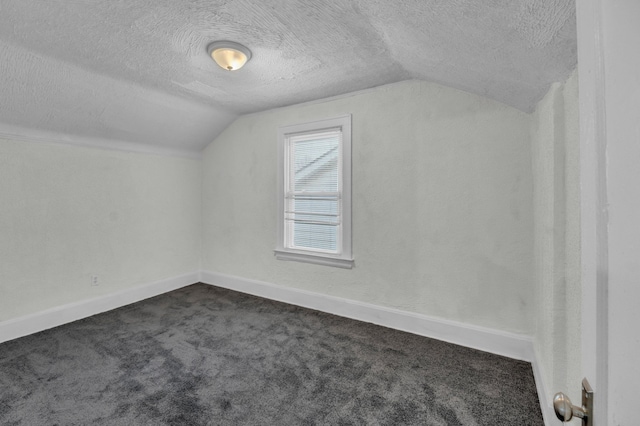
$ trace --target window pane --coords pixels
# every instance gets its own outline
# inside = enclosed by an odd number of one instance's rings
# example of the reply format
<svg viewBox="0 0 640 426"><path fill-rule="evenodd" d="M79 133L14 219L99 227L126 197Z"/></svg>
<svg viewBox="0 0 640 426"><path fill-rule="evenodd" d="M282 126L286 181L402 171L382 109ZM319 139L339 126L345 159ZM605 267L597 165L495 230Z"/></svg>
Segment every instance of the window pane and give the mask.
<svg viewBox="0 0 640 426"><path fill-rule="evenodd" d="M341 134L340 130L290 136L291 170L290 190L298 195L291 195L287 204L286 220L290 222L291 241L294 247L301 248L337 252L338 248L339 214L339 175L338 171Z"/></svg>
<svg viewBox="0 0 640 426"><path fill-rule="evenodd" d="M294 140L292 148L293 154L294 184L293 191L328 192L338 192L338 165L339 143L339 135L314 139Z"/></svg>
<svg viewBox="0 0 640 426"><path fill-rule="evenodd" d="M296 213L296 219L300 219L301 216L305 216L305 220L309 220L304 213L312 213L318 215L323 215L317 220L324 220L332 222L336 222L336 217L328 217L332 215L337 217L338 211L338 201L336 197L331 198L309 197L302 196L294 198L293 209Z"/></svg>
<svg viewBox="0 0 640 426"><path fill-rule="evenodd" d="M293 223L291 230L293 234L293 246L300 248L305 248L325 250L337 252L337 248L339 217L339 202L337 196L305 196L303 195L294 197L288 201L286 220Z"/></svg>
<svg viewBox="0 0 640 426"><path fill-rule="evenodd" d="M351 115L282 127L278 131L279 170L278 175L279 217L276 255L277 259L301 261L325 265L351 268L353 264L351 249Z"/></svg>
<svg viewBox="0 0 640 426"><path fill-rule="evenodd" d="M294 245L297 247L312 248L337 252L337 226L303 223L294 223Z"/></svg>

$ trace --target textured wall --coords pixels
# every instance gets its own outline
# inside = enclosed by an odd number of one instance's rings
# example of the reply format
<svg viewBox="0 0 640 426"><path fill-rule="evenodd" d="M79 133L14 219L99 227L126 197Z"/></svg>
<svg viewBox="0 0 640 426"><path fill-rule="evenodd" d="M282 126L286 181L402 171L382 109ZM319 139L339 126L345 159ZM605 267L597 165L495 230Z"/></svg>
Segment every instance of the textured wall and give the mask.
<svg viewBox="0 0 640 426"><path fill-rule="evenodd" d="M550 404L554 393L560 391L567 393L573 401L580 401L581 365L581 338L580 225L580 197L578 83L577 72L564 83L553 85L532 116L532 151L534 183L534 222L535 232L534 245L536 302L535 327L534 335L538 359L542 367L549 394L545 403Z"/></svg>
<svg viewBox="0 0 640 426"><path fill-rule="evenodd" d="M514 332L531 333L533 307L532 268L533 226L529 115L482 97L433 84L412 81L391 85L339 99L269 111L243 117L237 120L204 151L203 221L204 225L203 265L205 269L351 299ZM280 126L346 114L353 114L353 246L356 268L349 270L276 260L273 253L276 241L276 130Z"/></svg>
<svg viewBox="0 0 640 426"><path fill-rule="evenodd" d="M0 291L0 321L117 291L125 288L199 270L200 233L201 172L199 160L109 151L60 145L50 145L0 140ZM90 286L90 274L97 274L101 284L96 287Z"/></svg>

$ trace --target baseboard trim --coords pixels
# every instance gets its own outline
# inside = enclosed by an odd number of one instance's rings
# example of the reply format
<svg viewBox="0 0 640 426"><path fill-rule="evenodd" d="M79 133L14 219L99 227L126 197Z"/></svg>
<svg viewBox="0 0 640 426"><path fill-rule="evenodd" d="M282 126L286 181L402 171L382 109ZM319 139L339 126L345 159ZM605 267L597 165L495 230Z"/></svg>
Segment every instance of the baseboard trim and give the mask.
<svg viewBox="0 0 640 426"><path fill-rule="evenodd" d="M42 331L94 315L124 306L199 282L200 272L194 272L138 286L99 297L56 307L40 312L2 322L0 324L0 343Z"/></svg>
<svg viewBox="0 0 640 426"><path fill-rule="evenodd" d="M548 398L548 388L545 377L544 368L539 361L540 359L538 352L534 350L534 359L532 362L532 367L542 414L545 426L553 426L562 424L556 417L551 401Z"/></svg>
<svg viewBox="0 0 640 426"><path fill-rule="evenodd" d="M208 284L328 313L375 324L480 350L524 361L533 362L534 358L532 337L452 321L346 299L234 276L208 271L201 271L201 282Z"/></svg>
<svg viewBox="0 0 640 426"><path fill-rule="evenodd" d="M549 426L557 424L552 406L547 401L548 390L543 369L534 350L532 337L442 319L337 297L209 271L199 271L138 286L96 298L64 305L33 314L13 319L0 323L0 343L39 332L166 293L199 282L349 318L379 325L472 348L532 363L533 372L545 425Z"/></svg>

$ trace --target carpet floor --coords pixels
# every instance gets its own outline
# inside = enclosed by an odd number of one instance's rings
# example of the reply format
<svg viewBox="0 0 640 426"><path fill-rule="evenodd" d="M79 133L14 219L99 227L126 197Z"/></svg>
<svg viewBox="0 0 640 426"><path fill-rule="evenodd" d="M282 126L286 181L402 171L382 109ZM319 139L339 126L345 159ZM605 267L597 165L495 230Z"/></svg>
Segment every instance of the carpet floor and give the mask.
<svg viewBox="0 0 640 426"><path fill-rule="evenodd" d="M543 425L531 364L419 336L201 284L196 284L170 293L26 337L0 344L0 425L423 425Z"/></svg>

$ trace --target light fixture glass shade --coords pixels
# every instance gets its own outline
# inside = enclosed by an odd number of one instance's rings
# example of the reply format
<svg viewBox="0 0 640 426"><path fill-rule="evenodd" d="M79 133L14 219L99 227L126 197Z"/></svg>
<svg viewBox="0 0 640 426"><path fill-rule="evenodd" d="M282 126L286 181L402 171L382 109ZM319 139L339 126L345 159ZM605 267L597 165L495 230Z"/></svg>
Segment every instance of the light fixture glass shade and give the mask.
<svg viewBox="0 0 640 426"><path fill-rule="evenodd" d="M238 43L227 41L218 41L210 44L207 48L208 53L217 64L223 69L231 71L237 70L244 66L248 62L252 55L250 50L244 46Z"/></svg>

